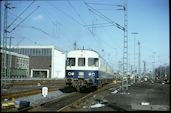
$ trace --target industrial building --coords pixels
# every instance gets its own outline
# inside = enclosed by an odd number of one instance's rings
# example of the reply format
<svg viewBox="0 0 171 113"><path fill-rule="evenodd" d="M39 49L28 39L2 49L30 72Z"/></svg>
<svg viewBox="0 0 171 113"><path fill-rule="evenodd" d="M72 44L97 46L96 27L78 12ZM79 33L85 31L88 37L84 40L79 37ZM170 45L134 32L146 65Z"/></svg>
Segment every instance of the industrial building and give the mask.
<svg viewBox="0 0 171 113"><path fill-rule="evenodd" d="M59 79L63 79L65 76L65 53L64 51L59 49L54 46L12 46L12 48L11 48L13 51L14 52L25 55L28 55L30 57L29 62L29 76L32 78L42 78Z"/></svg>
<svg viewBox="0 0 171 113"><path fill-rule="evenodd" d="M1 50L0 53L0 65L1 69L0 71L2 76L0 77L5 78L27 78L29 75L29 56L24 55L13 52L5 51L6 50ZM3 74L2 69L4 69L4 67L2 67L2 54L6 54L6 63L7 65L5 66L9 67L8 70L4 71L6 74ZM8 62L9 60L7 59L11 58L10 63ZM11 74L7 74L8 71ZM7 76L4 76L5 75Z"/></svg>

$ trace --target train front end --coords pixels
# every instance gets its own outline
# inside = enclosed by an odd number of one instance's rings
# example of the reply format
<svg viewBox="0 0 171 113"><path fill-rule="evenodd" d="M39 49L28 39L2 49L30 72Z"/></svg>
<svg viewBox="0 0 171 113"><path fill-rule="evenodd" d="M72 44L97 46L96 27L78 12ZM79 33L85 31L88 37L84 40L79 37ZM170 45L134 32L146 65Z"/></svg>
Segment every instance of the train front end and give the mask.
<svg viewBox="0 0 171 113"><path fill-rule="evenodd" d="M70 52L69 52L67 56L67 62L66 73L66 77L65 82L66 80L66 85L75 87L75 88L79 89L83 87L87 88L92 87L97 87L98 85L98 73L99 65L99 57L97 53L93 51L87 50L75 50Z"/></svg>

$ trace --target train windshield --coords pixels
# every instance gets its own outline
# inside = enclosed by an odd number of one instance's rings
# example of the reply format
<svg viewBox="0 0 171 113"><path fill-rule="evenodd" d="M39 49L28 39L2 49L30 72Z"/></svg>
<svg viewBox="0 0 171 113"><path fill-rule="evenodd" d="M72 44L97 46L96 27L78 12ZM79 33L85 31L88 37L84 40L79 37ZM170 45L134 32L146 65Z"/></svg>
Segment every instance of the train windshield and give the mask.
<svg viewBox="0 0 171 113"><path fill-rule="evenodd" d="M78 66L85 66L85 58L78 58Z"/></svg>
<svg viewBox="0 0 171 113"><path fill-rule="evenodd" d="M67 58L67 66L75 66L75 58Z"/></svg>
<svg viewBox="0 0 171 113"><path fill-rule="evenodd" d="M88 58L88 66L93 66L98 67L99 63L98 58Z"/></svg>

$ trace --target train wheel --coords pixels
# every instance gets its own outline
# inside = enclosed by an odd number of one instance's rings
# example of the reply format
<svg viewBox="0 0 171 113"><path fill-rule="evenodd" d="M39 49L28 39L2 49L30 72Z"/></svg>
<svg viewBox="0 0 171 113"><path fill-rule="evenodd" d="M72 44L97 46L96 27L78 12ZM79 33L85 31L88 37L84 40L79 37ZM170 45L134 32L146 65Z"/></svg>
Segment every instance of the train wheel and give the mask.
<svg viewBox="0 0 171 113"><path fill-rule="evenodd" d="M92 90L93 91L97 90L97 87L93 87L91 88Z"/></svg>

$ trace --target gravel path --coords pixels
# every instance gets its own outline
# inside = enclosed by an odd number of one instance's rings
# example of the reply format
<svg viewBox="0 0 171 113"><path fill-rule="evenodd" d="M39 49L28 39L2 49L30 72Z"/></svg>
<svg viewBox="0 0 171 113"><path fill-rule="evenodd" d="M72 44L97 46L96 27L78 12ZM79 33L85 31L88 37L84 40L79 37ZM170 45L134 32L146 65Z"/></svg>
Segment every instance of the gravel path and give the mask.
<svg viewBox="0 0 171 113"><path fill-rule="evenodd" d="M58 85L54 84L48 84L46 85L39 85L41 86L36 85L32 85L22 86L18 86L10 87L7 89L1 89L1 92L2 94L7 93L11 93L23 91L35 89L39 89L43 87L55 87ZM61 84L61 86L62 86L62 85ZM60 86L59 85L59 87L60 87Z"/></svg>

